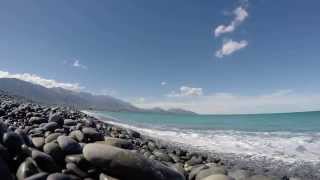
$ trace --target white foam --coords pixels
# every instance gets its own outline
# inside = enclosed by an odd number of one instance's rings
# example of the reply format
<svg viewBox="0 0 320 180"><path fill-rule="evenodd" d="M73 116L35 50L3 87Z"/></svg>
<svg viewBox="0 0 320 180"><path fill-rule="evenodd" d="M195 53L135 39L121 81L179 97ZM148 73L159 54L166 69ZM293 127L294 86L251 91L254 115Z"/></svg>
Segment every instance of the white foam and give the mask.
<svg viewBox="0 0 320 180"><path fill-rule="evenodd" d="M267 158L290 163L301 162L320 163L320 133L302 133L280 132L246 132L236 131L206 130L168 129L164 130L155 128L149 128L139 127L121 123L117 121L107 121L108 123L132 129L148 136L178 143L180 143L197 148L201 150L210 151L217 153L228 153L247 156L248 155L254 158ZM85 113L95 116L96 115L86 111Z"/></svg>

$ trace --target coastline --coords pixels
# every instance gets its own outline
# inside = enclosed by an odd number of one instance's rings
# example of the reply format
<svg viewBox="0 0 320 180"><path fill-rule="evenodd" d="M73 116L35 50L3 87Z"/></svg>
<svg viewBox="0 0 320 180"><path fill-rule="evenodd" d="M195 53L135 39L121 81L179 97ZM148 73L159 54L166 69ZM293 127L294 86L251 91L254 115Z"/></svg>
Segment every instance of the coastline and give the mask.
<svg viewBox="0 0 320 180"><path fill-rule="evenodd" d="M183 143L175 142L169 139L163 139L153 136L148 135L142 131L138 131L141 129L134 127L130 125L120 123L112 117L108 117L100 116L92 112L83 110L82 112L99 120L105 123L114 125L123 128L127 129L131 129L137 131L143 136L148 139L155 141L160 144L169 146L170 149L180 148L192 153L200 154L207 157L213 161L220 160L228 170L240 169L244 169L250 171L250 174L259 174L273 177L279 179L286 179L286 177L295 177L293 179L319 179L320 175L318 170L320 166L319 164L317 164L306 162L285 162L281 160L267 158L265 157L253 157L249 155L242 155L231 153L222 153L214 152L193 147Z"/></svg>
<svg viewBox="0 0 320 180"><path fill-rule="evenodd" d="M300 178L293 178L294 174L286 175L275 174L271 171L260 170L244 167L218 154L209 154L166 141L144 135L136 131L106 122L105 119L97 118L74 109L59 106L53 107L28 103L22 103L9 96L1 95L0 99L1 103L0 116L0 133L1 137L0 152L0 176L5 180L21 179L34 180L39 180L43 179L54 180L66 179L75 180L81 179L90 180L96 179L103 180L127 180L131 179L148 180L223 180L296 180ZM315 179L312 173L308 172L310 176L304 175L303 179L311 180Z"/></svg>

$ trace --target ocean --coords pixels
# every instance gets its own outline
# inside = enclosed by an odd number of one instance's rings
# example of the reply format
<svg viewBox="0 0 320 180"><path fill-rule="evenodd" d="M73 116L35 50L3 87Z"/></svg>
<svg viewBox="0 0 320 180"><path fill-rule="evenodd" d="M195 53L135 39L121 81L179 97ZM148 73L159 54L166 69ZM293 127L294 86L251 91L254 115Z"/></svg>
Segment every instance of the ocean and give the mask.
<svg viewBox="0 0 320 180"><path fill-rule="evenodd" d="M286 163L304 163L319 164L320 160L320 112L308 112L288 113L266 114L236 115L174 115L151 113L108 112L98 111L85 112L105 120L111 123L133 129L145 135L205 151L223 154L227 154L255 159L267 159L279 161Z"/></svg>

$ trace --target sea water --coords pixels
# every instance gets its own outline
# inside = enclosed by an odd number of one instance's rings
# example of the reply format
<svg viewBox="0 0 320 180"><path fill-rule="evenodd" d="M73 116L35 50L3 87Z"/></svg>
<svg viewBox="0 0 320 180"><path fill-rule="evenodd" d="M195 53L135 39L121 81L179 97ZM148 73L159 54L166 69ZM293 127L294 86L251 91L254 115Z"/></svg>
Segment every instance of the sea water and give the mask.
<svg viewBox="0 0 320 180"><path fill-rule="evenodd" d="M90 114L103 118L112 123L136 130L146 135L196 148L201 150L218 153L231 154L259 159L260 158L278 160L289 163L304 162L319 164L320 160L320 112L279 113L275 114L228 115L180 115L149 113L110 112L97 111L91 111Z"/></svg>

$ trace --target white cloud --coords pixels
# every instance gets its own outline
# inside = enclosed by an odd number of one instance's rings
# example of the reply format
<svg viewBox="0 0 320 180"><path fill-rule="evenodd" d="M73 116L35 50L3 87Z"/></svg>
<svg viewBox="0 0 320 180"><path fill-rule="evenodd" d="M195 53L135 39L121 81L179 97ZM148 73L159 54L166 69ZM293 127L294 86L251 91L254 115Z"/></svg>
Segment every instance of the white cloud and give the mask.
<svg viewBox="0 0 320 180"><path fill-rule="evenodd" d="M222 46L221 49L219 49L216 53L216 57L221 58L225 56L230 55L235 52L246 47L248 44L249 43L245 40L242 40L238 42L237 41L233 41L231 38L230 40L224 41Z"/></svg>
<svg viewBox="0 0 320 180"><path fill-rule="evenodd" d="M167 85L167 82L166 81L162 81L161 84L163 86Z"/></svg>
<svg viewBox="0 0 320 180"><path fill-rule="evenodd" d="M180 87L179 92L176 92L174 91L167 95L169 97L190 97L201 96L203 94L202 89L203 88L197 88L185 86L181 86L183 87Z"/></svg>
<svg viewBox="0 0 320 180"><path fill-rule="evenodd" d="M21 74L12 74L8 72L4 71L0 71L0 78L14 78L29 82L43 86L49 88L58 87L74 91L78 91L84 88L85 87L81 87L78 83L64 83L58 82L54 80L48 79L46 79L34 74L25 73Z"/></svg>
<svg viewBox="0 0 320 180"><path fill-rule="evenodd" d="M78 68L87 69L87 66L86 66L82 64L80 64L80 61L76 59L73 64L72 66Z"/></svg>
<svg viewBox="0 0 320 180"><path fill-rule="evenodd" d="M309 94L297 93L292 90L280 90L269 93L247 96L240 95L229 93L214 93L209 95L205 95L191 98L185 98L181 97L177 98L172 98L172 97L159 100L146 101L142 103L135 103L138 107L147 108L160 107L165 109L170 108L182 108L200 113L232 114L255 113L263 113L286 112L308 111L320 109L320 94Z"/></svg>
<svg viewBox="0 0 320 180"><path fill-rule="evenodd" d="M243 6L238 6L233 12L234 16L235 16L233 20L231 21L229 25L221 25L217 26L214 32L215 36L218 37L223 34L233 32L236 28L238 26L247 18L249 14Z"/></svg>

